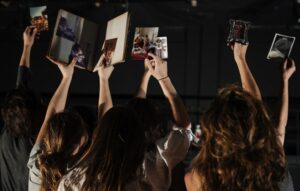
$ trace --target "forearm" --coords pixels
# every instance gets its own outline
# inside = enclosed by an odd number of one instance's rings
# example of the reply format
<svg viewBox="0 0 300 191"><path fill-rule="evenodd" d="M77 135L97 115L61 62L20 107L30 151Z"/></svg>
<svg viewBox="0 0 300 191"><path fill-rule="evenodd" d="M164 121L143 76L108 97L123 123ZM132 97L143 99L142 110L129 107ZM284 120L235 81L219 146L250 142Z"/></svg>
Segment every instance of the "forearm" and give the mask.
<svg viewBox="0 0 300 191"><path fill-rule="evenodd" d="M172 113L175 123L178 127L184 127L184 128L188 127L190 123L190 119L184 104L183 103L181 99L173 85L169 77L159 81L159 83L162 89L164 94L168 100L170 104L172 112Z"/></svg>
<svg viewBox="0 0 300 191"><path fill-rule="evenodd" d="M64 77L61 82L59 86L51 99L49 103L44 121L37 138L36 143L41 141L45 134L46 128L48 121L52 116L54 114L63 111L65 107L68 93L72 78L73 77Z"/></svg>
<svg viewBox="0 0 300 191"><path fill-rule="evenodd" d="M252 95L258 99L261 100L261 94L258 86L251 72L245 59L241 59L237 58L235 59L237 64L241 80L242 86L242 87Z"/></svg>
<svg viewBox="0 0 300 191"><path fill-rule="evenodd" d="M99 94L98 111L99 109L98 114L99 118L103 118L102 117L113 105L110 90L109 85L109 81L106 79L101 79L100 77L99 82L100 87L99 90Z"/></svg>
<svg viewBox="0 0 300 191"><path fill-rule="evenodd" d="M287 122L288 120L289 101L288 84L288 80L283 80L282 85L282 89L281 102L279 116L278 127L279 139L282 144L283 146L284 144L285 134Z"/></svg>
<svg viewBox="0 0 300 191"><path fill-rule="evenodd" d="M151 75L147 73L144 73L142 77L142 78L139 88L137 92L136 97L141 98L145 98L147 97L147 93L148 85Z"/></svg>
<svg viewBox="0 0 300 191"><path fill-rule="evenodd" d="M22 55L20 61L19 66L24 66L28 68L30 68L30 62L31 46L29 45L24 45Z"/></svg>

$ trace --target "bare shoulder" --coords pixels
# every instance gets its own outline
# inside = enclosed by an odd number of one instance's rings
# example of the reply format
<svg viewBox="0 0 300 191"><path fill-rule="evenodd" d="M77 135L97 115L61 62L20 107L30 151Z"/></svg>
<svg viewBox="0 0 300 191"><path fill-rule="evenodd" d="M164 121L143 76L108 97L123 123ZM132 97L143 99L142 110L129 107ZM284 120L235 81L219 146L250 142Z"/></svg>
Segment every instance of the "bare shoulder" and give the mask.
<svg viewBox="0 0 300 191"><path fill-rule="evenodd" d="M190 172L186 173L185 177L184 178L185 184L188 191L201 191L201 189L203 181L201 177L196 171L192 170Z"/></svg>

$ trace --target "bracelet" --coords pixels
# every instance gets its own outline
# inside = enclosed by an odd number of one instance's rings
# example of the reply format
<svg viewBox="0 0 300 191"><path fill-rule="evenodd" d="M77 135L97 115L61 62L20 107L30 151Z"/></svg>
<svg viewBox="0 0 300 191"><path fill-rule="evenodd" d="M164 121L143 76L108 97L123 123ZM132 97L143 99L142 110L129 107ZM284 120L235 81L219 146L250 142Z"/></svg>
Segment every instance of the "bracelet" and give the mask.
<svg viewBox="0 0 300 191"><path fill-rule="evenodd" d="M169 78L169 76L164 77L157 80L160 81L164 79Z"/></svg>

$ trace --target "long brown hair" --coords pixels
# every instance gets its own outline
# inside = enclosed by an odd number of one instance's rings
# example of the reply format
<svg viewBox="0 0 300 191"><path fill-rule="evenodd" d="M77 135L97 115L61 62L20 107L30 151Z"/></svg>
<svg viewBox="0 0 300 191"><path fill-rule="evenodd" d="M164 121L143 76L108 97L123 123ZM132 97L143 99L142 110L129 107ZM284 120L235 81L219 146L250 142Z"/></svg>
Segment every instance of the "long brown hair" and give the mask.
<svg viewBox="0 0 300 191"><path fill-rule="evenodd" d="M199 153L192 163L192 169L202 178L202 191L240 191L238 190L249 191L260 190L269 191L278 190L277 183L282 179L285 166L284 154L283 149L278 139L278 134L272 121L269 113L263 102L253 97L238 86L232 85L220 90L217 97L209 108L201 118L201 122L203 131L201 148Z"/></svg>
<svg viewBox="0 0 300 191"><path fill-rule="evenodd" d="M80 116L76 112L66 111L64 112L58 113L52 116L47 124L46 133L41 145L41 152L38 156L38 166L42 175L41 191L52 191L57 190L60 181L63 175L67 173L67 164L74 165L80 158L86 149L88 145L88 133L86 124ZM74 156L74 152L78 149L77 153ZM81 143L83 139L84 143Z"/></svg>
<svg viewBox="0 0 300 191"><path fill-rule="evenodd" d="M138 171L143 161L146 144L145 139L144 131L137 115L134 110L128 107L114 107L106 112L95 130L93 139L91 145L84 158L85 180L82 187L82 191L94 191L98 190L105 191L123 191L126 185L135 179Z"/></svg>

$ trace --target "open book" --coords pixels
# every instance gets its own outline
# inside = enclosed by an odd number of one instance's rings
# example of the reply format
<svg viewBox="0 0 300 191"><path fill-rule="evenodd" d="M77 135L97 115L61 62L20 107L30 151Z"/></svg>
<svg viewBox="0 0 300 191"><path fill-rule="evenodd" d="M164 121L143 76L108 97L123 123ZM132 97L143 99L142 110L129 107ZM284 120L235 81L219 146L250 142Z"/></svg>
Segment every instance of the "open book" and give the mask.
<svg viewBox="0 0 300 191"><path fill-rule="evenodd" d="M100 29L98 25L81 17L68 12L64 10L60 10L58 14L56 23L49 51L48 56L55 60L59 61L65 64L70 63L73 58L77 56L77 62L75 66L90 71L97 71L97 69L100 65L95 58L102 56L106 65L119 63L125 61L125 52L129 21L128 12L125 13L109 21L107 25L106 35L104 44L102 50L101 50L96 46L100 35Z"/></svg>
<svg viewBox="0 0 300 191"><path fill-rule="evenodd" d="M108 21L106 30L105 41L102 47L101 56L96 66L95 66L93 71L96 72L99 68L101 65L105 65L106 67L112 65L119 63L125 62L126 50L127 40L129 25L129 21L130 17L128 12L126 12Z"/></svg>
<svg viewBox="0 0 300 191"><path fill-rule="evenodd" d="M81 68L93 71L95 64L94 56L95 46L97 39L98 39L99 29L98 25L81 17L68 12L64 10L59 10L51 44L49 49L48 56L55 60L59 61L65 64L69 64L74 57L77 57L77 62L75 66Z"/></svg>

